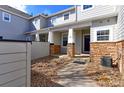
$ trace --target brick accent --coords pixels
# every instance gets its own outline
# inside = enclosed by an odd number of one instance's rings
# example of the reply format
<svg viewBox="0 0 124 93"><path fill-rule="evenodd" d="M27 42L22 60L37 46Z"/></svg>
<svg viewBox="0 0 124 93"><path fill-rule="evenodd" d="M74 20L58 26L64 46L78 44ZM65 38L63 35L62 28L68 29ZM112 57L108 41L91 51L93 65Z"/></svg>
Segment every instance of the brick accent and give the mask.
<svg viewBox="0 0 124 93"><path fill-rule="evenodd" d="M120 59L118 61L119 65L119 69L121 73L124 73L124 41L120 41L116 43L117 47L117 52L118 56Z"/></svg>
<svg viewBox="0 0 124 93"><path fill-rule="evenodd" d="M68 43L67 48L67 55L70 57L74 57L75 55L75 44L73 43Z"/></svg>
<svg viewBox="0 0 124 93"><path fill-rule="evenodd" d="M124 73L124 41L119 41L117 42L99 42L91 43L90 45L90 49L91 51L90 52L91 62L96 62L100 64L100 58L105 55L108 55L112 57L113 61L114 62L118 63L118 66L121 73Z"/></svg>
<svg viewBox="0 0 124 93"><path fill-rule="evenodd" d="M109 43L111 42L94 42L96 43L91 43L90 46L90 52L91 62L95 62L100 63L100 58L103 56L108 55L112 57L113 59L114 60L115 60L117 56L117 52L116 43L114 42Z"/></svg>
<svg viewBox="0 0 124 93"><path fill-rule="evenodd" d="M50 44L50 55L56 54L60 54L61 46L60 45L56 45L52 44L51 46Z"/></svg>

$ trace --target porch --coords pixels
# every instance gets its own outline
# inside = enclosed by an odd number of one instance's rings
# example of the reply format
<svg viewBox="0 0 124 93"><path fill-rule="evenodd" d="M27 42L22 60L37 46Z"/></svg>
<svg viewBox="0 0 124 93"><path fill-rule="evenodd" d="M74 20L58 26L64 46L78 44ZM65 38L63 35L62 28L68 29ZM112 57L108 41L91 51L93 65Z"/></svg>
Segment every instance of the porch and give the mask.
<svg viewBox="0 0 124 93"><path fill-rule="evenodd" d="M50 55L57 55L55 54L67 55L71 57L78 56L78 55L83 56L89 56L90 50L90 28L88 25L87 27L73 28L66 29L62 30L50 31L46 33L39 33L39 36L35 35L35 39L36 41L47 42L47 40L50 44Z"/></svg>

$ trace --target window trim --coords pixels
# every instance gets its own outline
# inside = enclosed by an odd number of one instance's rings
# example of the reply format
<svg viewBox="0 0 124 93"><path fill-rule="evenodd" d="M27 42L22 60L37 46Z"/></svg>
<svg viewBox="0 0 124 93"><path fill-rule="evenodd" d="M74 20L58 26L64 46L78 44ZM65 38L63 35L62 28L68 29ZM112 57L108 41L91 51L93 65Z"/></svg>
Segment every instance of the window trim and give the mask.
<svg viewBox="0 0 124 93"><path fill-rule="evenodd" d="M110 29L100 29L96 31L96 40L97 42L101 42L110 41L110 36L111 32L110 34ZM109 32L109 34L107 35L102 35L104 36L108 36L108 40L99 40L97 39L98 35L97 36L98 31L105 31L108 30Z"/></svg>
<svg viewBox="0 0 124 93"><path fill-rule="evenodd" d="M64 21L69 20L70 17L70 12L67 12L63 14L63 19ZM68 19L65 20L64 18L64 14L65 15L68 14L68 16L69 14Z"/></svg>
<svg viewBox="0 0 124 93"><path fill-rule="evenodd" d="M81 5L81 8L82 12L88 11L93 9L94 7L94 6L93 4L91 8L88 8L84 10L83 7L85 5Z"/></svg>
<svg viewBox="0 0 124 93"><path fill-rule="evenodd" d="M68 33L62 33L61 40L61 47L66 48L68 46L63 46L63 36L66 35L67 35L67 45L68 43Z"/></svg>
<svg viewBox="0 0 124 93"><path fill-rule="evenodd" d="M3 12L2 15L3 21L6 22L11 22L11 14L7 13L8 12ZM9 21L8 21L4 19L5 14L9 15Z"/></svg>

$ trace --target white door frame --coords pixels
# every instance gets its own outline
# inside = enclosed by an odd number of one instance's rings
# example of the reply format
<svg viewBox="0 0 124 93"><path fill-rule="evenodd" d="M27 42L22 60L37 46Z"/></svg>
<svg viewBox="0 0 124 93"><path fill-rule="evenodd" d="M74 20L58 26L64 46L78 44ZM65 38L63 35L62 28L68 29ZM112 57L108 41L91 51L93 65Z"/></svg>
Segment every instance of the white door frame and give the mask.
<svg viewBox="0 0 124 93"><path fill-rule="evenodd" d="M65 35L66 34L68 38L68 33L66 32L62 32L61 35L61 47L63 48L67 48L67 46L63 46L63 35Z"/></svg>
<svg viewBox="0 0 124 93"><path fill-rule="evenodd" d="M84 41L86 35L87 35L91 36L90 35L88 32L87 34L83 34L83 40L82 49L83 51L81 52L88 53L91 51L85 51L84 46L85 42Z"/></svg>
<svg viewBox="0 0 124 93"><path fill-rule="evenodd" d="M63 35L66 34L67 34L68 37L68 32L62 32L61 35L61 53L67 54L67 46L63 46Z"/></svg>

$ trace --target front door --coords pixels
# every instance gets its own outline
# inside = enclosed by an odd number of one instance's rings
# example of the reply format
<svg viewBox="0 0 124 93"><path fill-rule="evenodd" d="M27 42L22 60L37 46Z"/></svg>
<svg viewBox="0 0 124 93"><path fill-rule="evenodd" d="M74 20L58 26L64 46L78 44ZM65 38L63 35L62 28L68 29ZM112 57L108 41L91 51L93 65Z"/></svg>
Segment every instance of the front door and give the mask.
<svg viewBox="0 0 124 93"><path fill-rule="evenodd" d="M83 52L85 53L89 53L90 49L90 35L84 35L84 36L83 40L84 38L83 42L84 40L83 47L84 45Z"/></svg>

